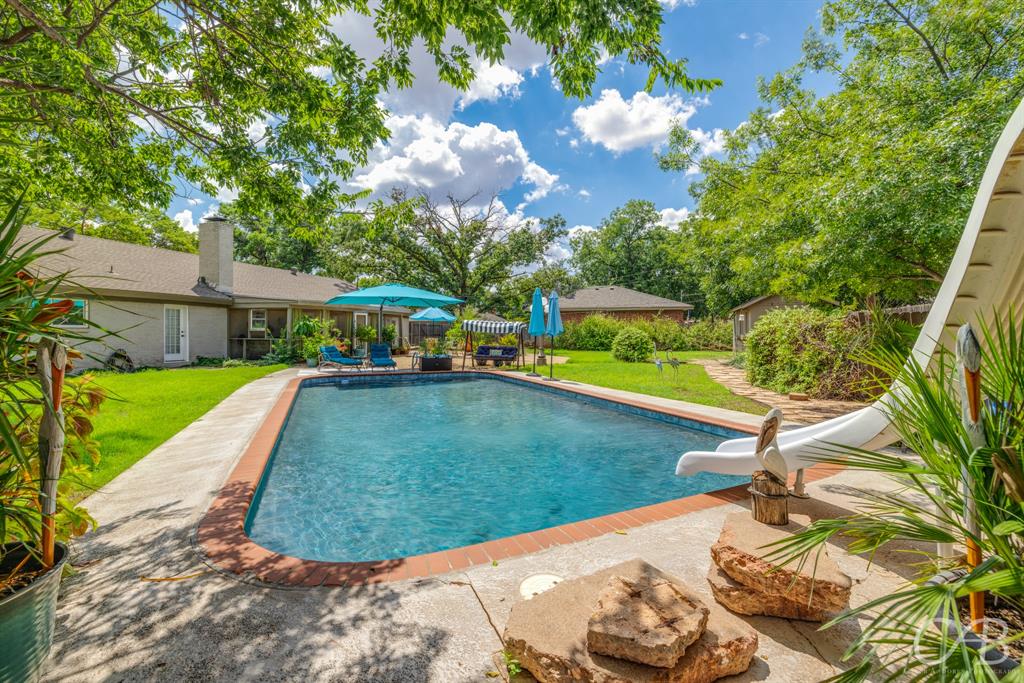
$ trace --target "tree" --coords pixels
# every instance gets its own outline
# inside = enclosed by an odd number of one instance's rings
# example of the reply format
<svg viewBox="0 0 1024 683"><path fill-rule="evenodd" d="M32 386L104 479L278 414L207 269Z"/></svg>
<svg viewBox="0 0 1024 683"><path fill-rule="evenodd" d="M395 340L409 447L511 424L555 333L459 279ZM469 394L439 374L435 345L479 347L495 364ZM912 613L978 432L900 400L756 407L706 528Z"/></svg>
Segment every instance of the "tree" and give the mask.
<svg viewBox="0 0 1024 683"><path fill-rule="evenodd" d="M318 190L309 193L296 203L275 204L242 198L221 207L219 211L235 225L235 258L243 262L349 279L354 278L358 273L350 259L345 257L343 248L350 234L363 226L362 214L343 213L335 195Z"/></svg>
<svg viewBox="0 0 1024 683"><path fill-rule="evenodd" d="M671 230L660 223L661 217L652 202L641 200L630 200L623 206L613 210L595 231L580 232L571 238L572 255L571 262L584 286L619 285L658 296L696 304L700 301L687 301L698 291L696 282L685 268L672 247L680 238L678 232ZM685 222L678 230L686 230Z"/></svg>
<svg viewBox="0 0 1024 683"><path fill-rule="evenodd" d="M554 289L562 297L570 295L580 287L580 278L561 262L544 263L535 270L507 280L496 288L490 303L485 305L486 310L494 310L507 319L520 319L527 316L535 289L539 286L546 297Z"/></svg>
<svg viewBox="0 0 1024 683"><path fill-rule="evenodd" d="M718 82L687 77L685 60L670 61L660 47L661 7L652 0L621 0L598 4L576 0L560 3L410 3L382 0L374 5L337 0L283 2L268 0L54 2L50 0L6 0L0 7L0 190L31 185L35 196L92 201L115 198L127 203L165 208L179 178L210 193L227 186L274 203L300 203L307 187L337 193L337 183L367 161L367 151L388 136L378 96L389 88L411 85L410 48L421 43L434 58L440 80L466 89L474 78L471 55L490 62L499 61L514 29L549 49L551 70L566 95L587 96L598 73L598 56L603 50L651 68L649 87L660 80L670 87L709 89ZM377 35L386 49L371 63L361 58L347 41L331 31L331 21L347 11L373 16Z"/></svg>
<svg viewBox="0 0 1024 683"><path fill-rule="evenodd" d="M963 3L958 0L839 0L825 4L822 15L823 36L811 31L804 40L803 59L791 69L759 84L764 106L751 113L744 124L726 135L725 158L701 157L697 143L680 127L672 132L667 153L658 159L663 169L679 171L698 166L703 177L689 188L697 203L693 238L682 244L681 256L698 272L710 305L721 311L752 295L778 293L801 299L862 305L870 297L896 302L916 301L935 293L961 233L992 145L1024 91L1024 7L1008 0ZM820 98L802 84L805 76L824 72L839 84L838 91ZM832 43L842 37L846 52Z"/></svg>
<svg viewBox="0 0 1024 683"><path fill-rule="evenodd" d="M87 204L66 200L51 202L44 206L33 207L28 216L28 222L42 228L54 230L63 230L71 228L84 235L193 253L197 251L197 238L195 234L187 232L181 225L158 209L144 208L134 211L111 203Z"/></svg>
<svg viewBox="0 0 1024 683"><path fill-rule="evenodd" d="M372 218L362 239L351 242L349 248L357 251L359 267L363 273L389 281L396 281L457 297L476 307L487 302L494 290L542 259L546 250L555 239L564 234L565 220L558 216L536 221L522 221L509 216L495 197L481 207L476 196L460 199L449 196L444 204L434 203L425 193L410 199L400 190L394 190L389 201L377 201L371 207Z"/></svg>

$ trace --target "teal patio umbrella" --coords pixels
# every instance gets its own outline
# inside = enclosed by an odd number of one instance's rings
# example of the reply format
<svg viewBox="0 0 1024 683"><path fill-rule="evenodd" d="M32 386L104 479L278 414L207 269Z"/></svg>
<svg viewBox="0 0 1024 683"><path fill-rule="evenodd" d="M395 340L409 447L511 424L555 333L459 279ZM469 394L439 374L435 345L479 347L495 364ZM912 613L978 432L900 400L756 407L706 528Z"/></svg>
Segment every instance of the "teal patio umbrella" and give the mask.
<svg viewBox="0 0 1024 683"><path fill-rule="evenodd" d="M454 315L436 307L429 307L421 310L410 316L410 321L443 323L444 322L453 322L457 319Z"/></svg>
<svg viewBox="0 0 1024 683"><path fill-rule="evenodd" d="M548 299L548 318L545 332L551 337L551 344L552 356L549 360L550 368L550 378L553 379L554 354L553 353L555 337L563 333L564 329L560 316L558 295L557 291L552 291Z"/></svg>
<svg viewBox="0 0 1024 683"><path fill-rule="evenodd" d="M464 300L396 283L391 283L352 291L329 299L325 304L338 305L378 305L379 309L377 330L379 343L381 340L381 331L383 307L386 305L408 307L438 307L464 303Z"/></svg>
<svg viewBox="0 0 1024 683"><path fill-rule="evenodd" d="M527 333L533 337L534 344L533 371L528 375L536 377L540 376L536 372L537 338L545 336L546 328L544 315L543 296L540 287L536 287L534 292L531 306L529 323Z"/></svg>

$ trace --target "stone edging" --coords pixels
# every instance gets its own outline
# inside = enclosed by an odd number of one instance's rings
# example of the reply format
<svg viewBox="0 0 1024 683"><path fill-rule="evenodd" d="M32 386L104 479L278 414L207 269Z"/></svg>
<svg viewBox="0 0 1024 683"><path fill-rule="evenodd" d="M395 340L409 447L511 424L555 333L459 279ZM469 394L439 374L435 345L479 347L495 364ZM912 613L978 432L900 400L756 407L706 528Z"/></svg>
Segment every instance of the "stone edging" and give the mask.
<svg viewBox="0 0 1024 683"><path fill-rule="evenodd" d="M390 560L354 562L329 562L303 559L271 551L254 542L246 535L244 527L249 508L291 406L304 380L337 376L322 374L290 380L251 440L225 483L199 523L196 536L200 550L212 564L223 570L274 584L306 587L359 585L433 576L535 552L557 545L562 545L746 499L748 495L745 484L594 518L454 549ZM521 377L520 381L542 383L545 387L592 397L688 420L694 420L745 433L755 433L750 426L622 397L611 397L581 386L554 386L537 379ZM807 470L806 481L814 481L835 474L839 468L816 465ZM362 373L392 376L391 373Z"/></svg>

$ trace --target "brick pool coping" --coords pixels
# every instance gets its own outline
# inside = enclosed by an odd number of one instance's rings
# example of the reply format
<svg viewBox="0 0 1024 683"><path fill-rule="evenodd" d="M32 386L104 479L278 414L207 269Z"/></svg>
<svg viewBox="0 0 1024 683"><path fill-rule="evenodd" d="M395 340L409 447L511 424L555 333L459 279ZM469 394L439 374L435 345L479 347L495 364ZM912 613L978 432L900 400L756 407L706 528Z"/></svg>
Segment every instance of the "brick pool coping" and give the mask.
<svg viewBox="0 0 1024 683"><path fill-rule="evenodd" d="M199 547L208 560L220 569L273 584L304 587L361 585L432 576L528 554L558 545L563 545L747 499L749 494L744 484L553 527L453 549L389 560L352 562L329 562L303 559L271 551L252 541L245 532L245 522L250 506L279 435L302 383L307 380L340 375L323 373L290 380L261 424L225 483L199 523L196 536ZM749 425L622 396L610 396L585 386L556 385L534 378L519 376L514 379L685 419L697 421L745 433L757 432ZM812 482L830 476L840 470L833 466L816 465L806 470L806 482ZM411 373L380 372L360 374L388 376Z"/></svg>

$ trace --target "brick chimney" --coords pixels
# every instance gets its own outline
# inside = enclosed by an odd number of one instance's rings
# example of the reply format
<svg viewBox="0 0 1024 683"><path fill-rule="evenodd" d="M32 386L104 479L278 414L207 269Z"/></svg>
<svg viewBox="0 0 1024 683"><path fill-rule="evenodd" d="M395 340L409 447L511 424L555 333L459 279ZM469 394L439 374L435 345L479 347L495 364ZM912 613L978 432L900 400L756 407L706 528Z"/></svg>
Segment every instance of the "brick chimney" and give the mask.
<svg viewBox="0 0 1024 683"><path fill-rule="evenodd" d="M199 241L199 277L215 290L231 295L233 288L233 225L226 219L218 215L205 217L198 227Z"/></svg>

